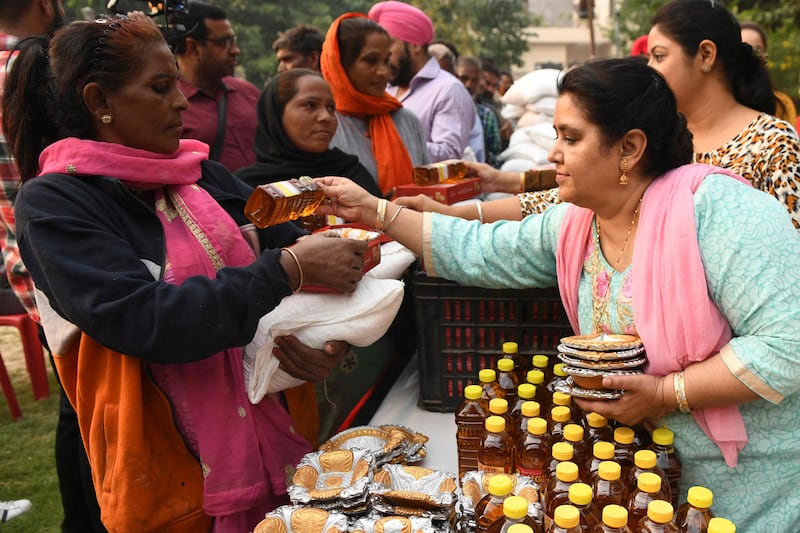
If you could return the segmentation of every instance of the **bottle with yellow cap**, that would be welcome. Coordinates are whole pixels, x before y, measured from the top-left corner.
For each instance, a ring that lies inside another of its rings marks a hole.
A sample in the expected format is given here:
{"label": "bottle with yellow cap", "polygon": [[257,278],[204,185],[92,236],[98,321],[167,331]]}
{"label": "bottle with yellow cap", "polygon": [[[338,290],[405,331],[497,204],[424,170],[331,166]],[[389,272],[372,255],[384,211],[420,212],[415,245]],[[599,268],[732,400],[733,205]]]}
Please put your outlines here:
{"label": "bottle with yellow cap", "polygon": [[504,398],[494,398],[489,401],[489,416],[493,415],[502,417],[505,421],[506,425],[506,430],[511,436],[512,434],[513,427],[511,424],[510,414],[508,412],[508,401]]}
{"label": "bottle with yellow cap", "polygon": [[527,371],[531,368],[526,364],[527,358],[520,356],[517,343],[509,341],[502,344],[503,358],[511,359],[514,363],[514,372],[518,383],[524,383]]}
{"label": "bottle with yellow cap", "polygon": [[535,533],[531,527],[526,524],[512,524],[507,531],[509,533]]}
{"label": "bottle with yellow cap", "polygon": [[478,375],[479,385],[482,389],[482,401],[483,403],[488,414],[489,401],[494,398],[503,397],[501,390],[496,380],[497,376],[496,371],[491,368],[487,368],[479,370]]}
{"label": "bottle with yellow cap", "polygon": [[662,480],[658,475],[650,472],[645,472],[638,477],[636,489],[630,495],[627,501],[627,507],[629,514],[629,523],[636,527],[640,520],[647,515],[649,503],[658,499],[660,492]]}
{"label": "bottle with yellow cap", "polygon": [[593,492],[592,487],[584,483],[575,483],[570,486],[568,494],[570,503],[578,509],[580,514],[580,527],[583,532],[588,533],[601,526],[601,520],[600,515],[593,504]]}
{"label": "bottle with yellow cap", "polygon": [[541,412],[539,403],[534,401],[527,401],[523,403],[518,421],[514,423],[514,428],[516,433],[515,438],[515,443],[521,445],[525,439],[527,433],[529,420],[535,417],[541,417]]}
{"label": "bottle with yellow cap", "polygon": [[584,418],[587,444],[592,445],[599,441],[611,442],[613,439],[613,430],[609,424],[607,418],[599,413],[595,412],[588,412]]}
{"label": "bottle with yellow cap", "polygon": [[516,447],[515,460],[515,469],[518,474],[530,477],[541,486],[545,467],[550,456],[550,445],[547,433],[547,423],[543,418],[537,417],[533,417],[528,420],[528,425],[526,429],[525,439],[520,445]]}
{"label": "bottle with yellow cap", "polygon": [[599,464],[604,461],[613,461],[614,457],[614,446],[611,442],[599,441],[592,446],[592,456],[589,461],[587,467],[587,481],[592,484],[597,477]]}
{"label": "bottle with yellow cap", "polygon": [[518,496],[508,496],[503,503],[503,516],[491,524],[486,533],[507,533],[512,526],[516,524],[524,524],[528,526],[536,533],[541,533],[542,529],[533,518],[528,515],[528,502],[525,498]]}
{"label": "bottle with yellow cap", "polygon": [[258,228],[264,228],[313,214],[325,198],[322,189],[308,175],[303,177],[259,185],[252,192],[245,205],[244,212],[248,219]]}
{"label": "bottle with yellow cap", "polygon": [[595,507],[596,511],[601,512],[604,507],[608,505],[626,505],[627,502],[624,497],[625,488],[620,476],[620,468],[618,464],[612,461],[602,461],[599,466],[597,476],[592,485],[595,496]]}
{"label": "bottle with yellow cap", "polygon": [[727,519],[719,517],[713,517],[709,522],[707,533],[736,533],[736,527],[733,522]]}
{"label": "bottle with yellow cap", "polygon": [[564,371],[564,363],[558,362],[553,365],[551,370],[552,374],[551,380],[548,384],[547,388],[552,392],[558,390],[558,385],[570,376]]}
{"label": "bottle with yellow cap", "polygon": [[481,440],[478,452],[478,470],[491,473],[503,473],[508,474],[514,472],[513,442],[509,434],[507,433],[505,420],[499,416],[493,415],[486,418],[484,435]]}
{"label": "bottle with yellow cap", "polygon": [[514,430],[515,437],[519,438],[521,433],[520,428],[522,427],[521,422],[522,415],[521,410],[523,403],[530,401],[535,401],[536,386],[522,381],[517,388],[517,397],[515,402],[510,404],[509,410]]}
{"label": "bottle with yellow cap", "polygon": [[512,407],[516,403],[517,395],[518,380],[514,370],[514,360],[509,358],[502,358],[497,361],[497,371],[496,376],[497,382],[502,392],[502,397],[506,399]]}
{"label": "bottle with yellow cap", "polygon": [[551,441],[555,442],[563,440],[563,432],[565,426],[574,422],[571,415],[571,411],[568,406],[556,405],[550,410],[549,421],[548,419]]}
{"label": "bottle with yellow cap", "polygon": [[574,423],[570,423],[563,426],[563,440],[570,443],[573,447],[573,460],[579,467],[583,479],[588,481],[588,473],[586,465],[590,462],[589,454],[584,437],[584,428],[578,424]]}
{"label": "bottle with yellow cap", "polygon": [[677,507],[677,503],[679,494],[679,481],[681,477],[682,465],[679,457],[674,448],[674,434],[669,428],[655,428],[652,433],[652,443],[647,447],[656,453],[657,460],[657,464],[664,472],[669,483],[673,507]]}
{"label": "bottle with yellow cap", "polygon": [[551,393],[546,389],[545,376],[543,372],[539,369],[534,368],[526,373],[526,382],[536,386],[534,400],[539,402],[542,412],[549,412],[549,410],[552,406]]}
{"label": "bottle with yellow cap", "polygon": [[467,471],[477,470],[478,464],[478,451],[484,428],[485,420],[488,415],[481,403],[482,390],[479,385],[470,385],[464,388],[464,399],[455,412],[455,420],[457,428],[456,440],[458,457],[459,479],[461,479]]}
{"label": "bottle with yellow cap", "polygon": [[637,486],[637,481],[640,474],[646,472],[651,472],[657,474],[662,480],[660,494],[656,499],[662,499],[667,501],[671,501],[671,497],[670,488],[664,472],[657,465],[655,452],[648,449],[638,450],[634,453],[634,465],[629,471],[624,483],[627,490],[626,498],[632,492],[633,488]]}
{"label": "bottle with yellow cap", "polygon": [[712,491],[705,487],[699,486],[691,486],[688,491],[687,500],[678,508],[676,520],[676,524],[682,533],[704,533],[707,531],[709,522],[715,516],[711,510],[713,499],[713,495]]}
{"label": "bottle with yellow cap", "polygon": [[532,356],[531,361],[533,370],[534,369],[540,370],[544,376],[544,384],[546,387],[551,383],[553,377],[552,370],[550,364],[550,356],[543,354],[537,354]]}
{"label": "bottle with yellow cap", "polygon": [[490,477],[488,483],[488,492],[476,504],[474,510],[474,514],[477,533],[485,533],[490,525],[496,520],[503,516],[503,502],[508,496],[512,495],[513,481],[510,476],[502,474],[497,474]]}
{"label": "bottle with yellow cap", "polygon": [[628,512],[624,507],[615,504],[605,505],[602,511],[602,523],[599,528],[595,529],[593,533],[631,533],[631,530],[628,526]]}
{"label": "bottle with yellow cap", "polygon": [[552,443],[551,448],[551,454],[543,472],[542,491],[543,502],[548,499],[547,491],[550,480],[555,478],[557,465],[564,461],[571,461],[573,456],[574,451],[572,445],[564,441]]}
{"label": "bottle with yellow cap", "polygon": [[547,533],[581,533],[580,520],[580,513],[576,507],[570,504],[559,505],[555,510],[552,522],[546,529]]}
{"label": "bottle with yellow cap", "polygon": [[679,529],[675,524],[673,520],[674,509],[669,502],[662,500],[653,500],[648,504],[646,516],[641,519],[638,523],[640,533],[679,533]]}
{"label": "bottle with yellow cap", "polygon": [[613,435],[615,450],[614,460],[619,464],[622,470],[622,476],[623,480],[627,479],[628,472],[633,467],[634,455],[637,450],[634,440],[635,433],[632,428],[625,426],[615,428]]}
{"label": "bottle with yellow cap", "polygon": [[548,485],[544,508],[545,516],[545,523],[548,527],[554,516],[555,509],[560,505],[569,503],[569,490],[572,485],[580,482],[577,465],[571,461],[562,461],[557,464],[555,478],[549,480]]}
{"label": "bottle with yellow cap", "polygon": [[558,391],[552,392],[552,407],[560,406],[564,406],[570,409],[571,415],[571,420],[576,423],[580,422],[583,416],[579,407],[572,401],[572,397],[568,394]]}

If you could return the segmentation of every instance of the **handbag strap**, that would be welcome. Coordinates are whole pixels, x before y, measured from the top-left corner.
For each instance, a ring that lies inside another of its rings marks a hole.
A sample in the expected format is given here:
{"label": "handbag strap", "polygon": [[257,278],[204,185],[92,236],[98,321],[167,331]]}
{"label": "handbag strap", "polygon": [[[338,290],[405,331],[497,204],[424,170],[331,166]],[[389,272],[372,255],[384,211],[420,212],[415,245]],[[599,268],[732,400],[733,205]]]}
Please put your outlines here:
{"label": "handbag strap", "polygon": [[222,83],[220,83],[220,87],[221,95],[217,102],[217,130],[214,142],[210,150],[209,159],[217,161],[218,160],[222,150],[224,142],[226,126],[226,103],[227,87]]}

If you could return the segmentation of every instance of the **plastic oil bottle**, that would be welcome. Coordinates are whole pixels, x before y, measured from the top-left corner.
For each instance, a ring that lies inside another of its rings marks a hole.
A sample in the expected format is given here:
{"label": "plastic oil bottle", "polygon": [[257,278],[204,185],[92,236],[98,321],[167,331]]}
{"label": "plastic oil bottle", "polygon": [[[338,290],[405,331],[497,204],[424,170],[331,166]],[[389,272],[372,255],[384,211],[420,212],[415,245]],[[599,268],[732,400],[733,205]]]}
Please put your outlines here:
{"label": "plastic oil bottle", "polygon": [[563,426],[563,440],[570,443],[573,447],[573,461],[578,465],[582,475],[582,479],[588,479],[588,473],[586,466],[590,459],[584,438],[584,430],[582,426],[574,423]]}
{"label": "plastic oil bottle", "polygon": [[688,489],[687,501],[679,507],[677,513],[676,524],[682,533],[705,533],[708,528],[709,521],[714,517],[711,507],[713,501],[713,494],[711,490],[701,486],[693,486]]}
{"label": "plastic oil bottle", "polygon": [[571,411],[568,406],[558,405],[552,408],[550,412],[549,422],[551,441],[556,442],[562,440],[565,426],[573,423],[573,419],[571,417]]}
{"label": "plastic oil bottle", "polygon": [[556,507],[563,504],[569,504],[569,488],[575,483],[579,483],[578,468],[576,464],[570,461],[563,461],[557,464],[555,478],[549,481],[546,495],[544,513],[545,511],[545,525],[549,527],[553,520]]}
{"label": "plastic oil bottle", "polygon": [[485,422],[485,431],[480,443],[478,454],[478,470],[491,473],[500,473],[509,474],[514,471],[513,442],[506,430],[505,420],[501,417],[493,415],[488,417]]}
{"label": "plastic oil bottle", "polygon": [[588,464],[587,469],[587,482],[592,483],[597,478],[599,465],[604,461],[613,461],[614,457],[614,446],[611,442],[599,441],[592,446],[593,455]]}
{"label": "plastic oil bottle", "polygon": [[630,470],[624,483],[630,493],[637,485],[637,481],[640,474],[646,472],[651,472],[657,474],[662,480],[660,494],[656,499],[662,499],[667,501],[671,501],[670,489],[664,472],[657,465],[655,452],[651,450],[646,449],[636,451],[634,455],[634,465]]}
{"label": "plastic oil bottle", "polygon": [[595,412],[588,412],[585,417],[586,438],[588,443],[591,445],[599,441],[604,441],[609,442],[613,441],[613,430],[608,423],[608,419],[599,413]]}
{"label": "plastic oil bottle", "polygon": [[517,496],[508,496],[503,503],[503,517],[493,522],[488,528],[487,533],[507,533],[510,528],[516,524],[523,524],[527,525],[535,532],[540,533],[542,530],[532,517],[528,516],[528,502],[525,498]]}
{"label": "plastic oil bottle", "polygon": [[552,380],[553,376],[552,371],[550,367],[550,359],[548,355],[538,354],[533,356],[531,359],[533,369],[539,370],[543,373],[544,377],[544,382],[545,386],[548,386]]}
{"label": "plastic oil bottle", "polygon": [[679,533],[679,530],[673,521],[673,516],[674,510],[672,506],[669,502],[662,500],[653,500],[648,504],[647,515],[639,523],[639,533]]}
{"label": "plastic oil bottle", "polygon": [[506,425],[506,430],[511,435],[512,428],[510,415],[508,412],[508,401],[504,398],[494,398],[489,401],[489,416],[493,415],[502,417],[505,421]]}
{"label": "plastic oil bottle", "polygon": [[487,368],[479,370],[478,375],[479,385],[482,389],[482,400],[488,414],[488,405],[490,400],[494,398],[503,397],[502,390],[497,383],[496,378],[496,371],[490,368]]}
{"label": "plastic oil bottle", "polygon": [[628,512],[623,506],[611,504],[604,507],[602,513],[602,525],[592,533],[631,533],[631,530],[628,526]]}
{"label": "plastic oil bottle", "polygon": [[534,400],[539,403],[543,413],[547,413],[552,406],[551,393],[546,388],[545,375],[541,370],[534,368],[526,373],[526,380],[527,382],[536,386]]}
{"label": "plastic oil bottle", "polygon": [[550,445],[547,434],[547,423],[543,418],[537,417],[532,417],[528,422],[525,439],[516,449],[515,468],[517,473],[531,478],[541,486],[545,467],[550,456]]}
{"label": "plastic oil bottle", "polygon": [[509,341],[502,344],[503,358],[511,359],[514,363],[514,372],[517,378],[517,382],[521,384],[525,382],[526,373],[529,369],[525,362],[526,358],[521,357],[518,351],[518,343]]}
{"label": "plastic oil bottle", "polygon": [[678,484],[681,476],[682,466],[679,457],[674,448],[674,433],[667,428],[655,428],[652,433],[652,441],[648,448],[656,452],[657,464],[664,472],[670,486],[671,500],[673,507],[678,508],[677,502],[679,495],[679,488]]}
{"label": "plastic oil bottle", "polygon": [[497,363],[496,379],[499,386],[503,392],[503,396],[512,407],[516,402],[517,396],[518,380],[514,370],[514,360],[509,358],[500,358]]}
{"label": "plastic oil bottle", "polygon": [[[527,401],[522,404],[522,407],[518,421],[513,424],[516,431],[516,439],[515,441],[518,445],[522,443],[526,437],[526,433],[528,429],[528,423],[531,418],[540,417],[540,407],[538,402],[532,401]],[[546,427],[546,420],[545,422],[545,429]]]}
{"label": "plastic oil bottle", "polygon": [[248,219],[258,228],[263,228],[289,221],[313,214],[325,198],[321,188],[307,175],[299,178],[263,184],[255,188],[246,202],[244,212]]}
{"label": "plastic oil bottle", "polygon": [[477,533],[485,533],[490,525],[496,520],[503,516],[503,501],[512,493],[513,481],[511,477],[503,474],[497,474],[490,478],[488,484],[488,493],[479,500],[474,509],[474,514]]}
{"label": "plastic oil bottle", "polygon": [[625,426],[615,428],[613,436],[615,448],[615,456],[614,460],[619,464],[622,470],[622,479],[627,479],[628,472],[633,467],[634,461],[634,455],[637,450],[634,440],[635,433],[632,428]]}
{"label": "plastic oil bottle", "polygon": [[[517,398],[515,402],[509,406],[510,415],[516,436],[519,437],[520,433],[519,429],[525,426],[521,426],[521,411],[523,403],[527,401],[535,401],[536,386],[529,383],[521,382],[517,388]],[[539,416],[538,414],[534,416]]]}
{"label": "plastic oil bottle", "polygon": [[574,451],[572,447],[568,442],[560,441],[551,444],[551,455],[546,465],[543,473],[542,494],[544,500],[548,499],[547,491],[550,480],[555,478],[556,474],[556,469],[559,463],[565,461],[571,461],[573,456]]}
{"label": "plastic oil bottle", "polygon": [[546,529],[547,533],[581,533],[580,522],[580,514],[577,508],[570,504],[565,504],[556,508],[554,512],[553,523]]}
{"label": "plastic oil bottle", "polygon": [[657,500],[660,494],[662,480],[658,475],[650,472],[645,472],[640,475],[637,482],[637,486],[628,499],[627,507],[629,514],[629,524],[632,524],[635,528],[639,521],[647,515],[648,505],[653,501]]}
{"label": "plastic oil bottle", "polygon": [[470,385],[464,388],[464,399],[456,411],[455,418],[457,429],[456,437],[458,458],[459,479],[463,478],[464,474],[469,471],[478,469],[478,451],[483,433],[485,429],[485,421],[487,414],[481,402],[482,390],[479,385]]}
{"label": "plastic oil bottle", "polygon": [[598,467],[597,476],[592,485],[594,496],[595,510],[601,512],[607,505],[617,505],[621,506],[627,503],[624,497],[625,491],[625,487],[620,477],[621,471],[619,465],[612,461],[602,461]]}
{"label": "plastic oil bottle", "polygon": [[418,166],[413,168],[413,181],[416,185],[425,186],[448,182],[453,182],[461,180],[466,176],[468,170],[463,161],[455,159],[450,159],[434,163]]}
{"label": "plastic oil bottle", "polygon": [[583,532],[588,533],[592,532],[601,525],[601,519],[593,504],[593,492],[591,487],[584,483],[575,483],[570,486],[568,494],[570,503],[578,509],[580,514],[580,527]]}
{"label": "plastic oil bottle", "polygon": [[736,528],[733,522],[727,519],[719,517],[713,517],[709,522],[707,533],[736,533]]}

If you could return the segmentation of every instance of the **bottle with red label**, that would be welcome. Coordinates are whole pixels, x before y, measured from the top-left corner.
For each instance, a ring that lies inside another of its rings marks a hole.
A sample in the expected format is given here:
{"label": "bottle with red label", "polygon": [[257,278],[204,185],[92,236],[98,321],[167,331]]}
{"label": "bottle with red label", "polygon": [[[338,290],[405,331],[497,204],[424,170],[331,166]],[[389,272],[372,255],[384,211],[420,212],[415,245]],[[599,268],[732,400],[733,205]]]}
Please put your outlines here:
{"label": "bottle with red label", "polygon": [[516,450],[515,468],[517,473],[526,476],[530,477],[541,486],[545,467],[550,456],[550,446],[547,434],[547,423],[543,418],[537,417],[533,417],[528,422],[525,439],[522,443]]}
{"label": "bottle with red label", "polygon": [[478,470],[491,473],[503,473],[508,474],[514,472],[513,441],[506,430],[506,423],[504,418],[493,415],[487,418],[485,422],[485,430],[484,435],[481,441],[478,453]]}

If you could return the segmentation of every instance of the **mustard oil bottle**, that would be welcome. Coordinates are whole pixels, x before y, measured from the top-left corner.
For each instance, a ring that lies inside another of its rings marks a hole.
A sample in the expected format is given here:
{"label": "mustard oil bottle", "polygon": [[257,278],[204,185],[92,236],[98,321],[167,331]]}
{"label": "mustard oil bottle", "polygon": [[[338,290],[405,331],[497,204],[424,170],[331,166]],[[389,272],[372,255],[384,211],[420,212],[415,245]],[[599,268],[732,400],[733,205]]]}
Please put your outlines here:
{"label": "mustard oil bottle", "polygon": [[632,428],[625,426],[615,428],[613,436],[615,448],[615,456],[614,460],[619,464],[622,470],[622,479],[627,479],[628,472],[633,467],[634,455],[637,449],[634,443],[634,432]]}
{"label": "mustard oil bottle", "polygon": [[620,477],[621,473],[621,469],[617,463],[613,461],[602,461],[598,467],[597,476],[592,485],[594,495],[594,502],[596,511],[601,512],[606,506],[613,505],[618,505],[620,506],[628,504],[625,498],[625,487],[623,482]]}
{"label": "mustard oil bottle", "polygon": [[[517,386],[517,399],[509,408],[510,416],[514,430],[513,431],[515,438],[517,439],[521,438],[522,431],[520,431],[520,428],[525,429],[521,422],[522,415],[521,410],[523,403],[527,401],[534,401],[536,386],[529,383],[523,382]],[[538,414],[534,416],[539,416]]]}
{"label": "mustard oil bottle", "polygon": [[535,532],[540,533],[541,529],[532,517],[528,516],[528,502],[525,498],[517,496],[508,496],[503,503],[503,517],[493,522],[488,528],[487,533],[507,533],[512,526],[516,524],[524,524],[528,526]]}
{"label": "mustard oil bottle", "polygon": [[257,186],[252,192],[246,203],[244,212],[248,219],[258,228],[264,228],[313,214],[325,198],[321,188],[308,175],[299,178],[264,184]]}
{"label": "mustard oil bottle", "polygon": [[510,476],[502,474],[497,474],[490,478],[488,484],[488,493],[479,500],[474,509],[474,514],[477,533],[485,533],[491,524],[503,516],[503,501],[512,493],[513,485],[513,481]]}
{"label": "mustard oil bottle", "polygon": [[594,444],[592,448],[593,452],[593,456],[589,461],[587,469],[587,481],[592,484],[597,477],[597,475],[599,466],[602,461],[613,461],[614,457],[614,446],[611,442],[599,441]]}
{"label": "mustard oil bottle", "polygon": [[707,533],[736,533],[736,528],[733,522],[727,519],[719,517],[713,517],[709,522]]}
{"label": "mustard oil bottle", "polygon": [[572,397],[568,394],[556,391],[552,395],[552,401],[553,407],[558,406],[564,406],[570,409],[570,417],[572,422],[575,423],[580,422],[582,418],[579,407],[572,401]]}
{"label": "mustard oil bottle", "polygon": [[531,527],[526,524],[512,524],[507,531],[509,533],[535,533]]}
{"label": "mustard oil bottle", "polygon": [[583,427],[574,423],[563,426],[563,437],[564,441],[569,442],[573,447],[573,457],[572,461],[579,465],[582,479],[588,480],[588,472],[586,466],[590,459],[584,438],[584,431]]}
{"label": "mustard oil bottle", "polygon": [[510,422],[511,420],[508,411],[508,401],[504,398],[494,398],[489,401],[489,415],[501,416],[505,420],[506,426],[506,430],[511,436],[511,431],[513,427]]}
{"label": "mustard oil bottle", "polygon": [[514,360],[507,358],[500,358],[497,363],[496,379],[499,386],[503,392],[503,396],[508,402],[511,407],[516,403],[518,383],[517,377],[514,371]]}
{"label": "mustard oil bottle", "polygon": [[648,504],[647,515],[639,523],[639,529],[640,533],[679,533],[679,530],[673,521],[673,514],[674,510],[672,506],[669,502],[662,500],[653,500]]}
{"label": "mustard oil bottle", "polygon": [[550,359],[548,355],[538,354],[533,356],[531,359],[533,369],[539,370],[543,373],[544,377],[544,384],[549,390],[549,385],[552,380],[553,376],[552,371],[550,367]]}
{"label": "mustard oil bottle", "polygon": [[413,168],[413,182],[417,185],[424,186],[450,182],[461,181],[466,175],[468,170],[463,161],[455,159],[451,159],[419,166]]}
{"label": "mustard oil bottle", "polygon": [[581,533],[580,522],[580,514],[577,508],[570,504],[565,504],[555,508],[552,524],[546,529],[547,533]]}
{"label": "mustard oil bottle", "polygon": [[502,390],[497,383],[496,378],[496,370],[489,368],[481,369],[478,374],[479,385],[482,389],[482,400],[487,414],[489,410],[489,401],[494,398],[503,398]]}
{"label": "mustard oil bottle", "polygon": [[459,479],[463,479],[465,472],[478,469],[478,451],[483,433],[485,429],[485,418],[488,416],[481,403],[482,390],[479,385],[470,385],[464,388],[464,399],[456,410],[455,419],[457,430],[456,438],[458,459]]}
{"label": "mustard oil bottle", "polygon": [[671,501],[669,486],[664,472],[656,465],[656,454],[651,450],[645,449],[636,451],[634,455],[634,465],[629,472],[624,483],[630,493],[637,485],[637,481],[640,474],[644,472],[651,472],[657,474],[662,480],[660,494],[656,499],[662,499],[667,501]]}
{"label": "mustard oil bottle", "polygon": [[502,417],[492,415],[487,418],[485,422],[485,430],[484,435],[481,441],[478,453],[478,470],[491,473],[501,473],[508,474],[514,472],[513,442],[506,430],[505,421]]}
{"label": "mustard oil bottle", "polygon": [[599,441],[612,442],[613,440],[613,430],[608,423],[608,419],[599,413],[595,412],[590,412],[584,417],[585,423],[587,443],[591,446]]}
{"label": "mustard oil bottle", "polygon": [[714,516],[711,510],[711,506],[713,502],[713,494],[711,490],[701,486],[693,486],[688,489],[687,501],[679,507],[677,513],[676,524],[682,533],[706,533],[710,521]]}
{"label": "mustard oil bottle", "polygon": [[564,427],[569,424],[573,423],[573,419],[571,417],[571,410],[566,406],[554,406],[550,412],[549,422],[551,441],[555,442],[563,440]]}
{"label": "mustard oil bottle", "polygon": [[570,486],[568,493],[570,504],[574,506],[579,510],[580,516],[580,527],[583,532],[588,533],[592,532],[601,525],[601,519],[593,504],[593,492],[591,487],[584,483],[575,483]]}
{"label": "mustard oil bottle", "polygon": [[516,447],[515,462],[516,473],[532,478],[542,488],[544,470],[550,456],[550,445],[547,433],[547,425],[545,419],[538,417],[533,417],[528,420],[525,439],[520,445]]}
{"label": "mustard oil bottle", "polygon": [[514,363],[514,372],[519,384],[525,383],[526,374],[529,369],[525,362],[528,359],[521,357],[518,351],[518,343],[509,341],[502,344],[503,358],[511,359]]}
{"label": "mustard oil bottle", "polygon": [[549,527],[553,520],[556,507],[563,504],[569,504],[569,489],[572,484],[580,482],[578,475],[578,468],[576,464],[570,461],[563,461],[557,464],[555,478],[548,481],[548,488],[545,503],[545,525]]}
{"label": "mustard oil bottle", "polygon": [[628,526],[628,513],[626,509],[619,505],[612,504],[604,507],[602,513],[602,524],[599,528],[595,530],[595,533],[631,533],[631,530]]}
{"label": "mustard oil bottle", "polygon": [[[540,407],[538,402],[532,401],[523,402],[520,419],[514,426],[517,432],[515,443],[520,444],[525,440],[528,429],[528,424],[529,420],[536,417],[540,417]],[[545,421],[545,430],[546,428],[546,419]],[[548,441],[549,439],[549,433],[548,435]]]}
{"label": "mustard oil bottle", "polygon": [[639,476],[636,489],[631,493],[628,499],[627,507],[629,514],[629,524],[636,528],[640,520],[646,516],[649,503],[658,499],[660,492],[662,480],[658,475],[650,472],[645,472]]}
{"label": "mustard oil bottle", "polygon": [[545,467],[543,475],[542,489],[541,489],[543,500],[547,500],[549,496],[547,492],[550,481],[556,478],[556,469],[559,463],[565,461],[571,461],[573,456],[574,451],[571,445],[567,442],[563,441],[559,441],[551,444],[551,456]]}
{"label": "mustard oil bottle", "polygon": [[652,433],[652,441],[649,448],[655,452],[657,457],[657,465],[664,471],[670,487],[671,499],[673,507],[678,508],[677,503],[680,491],[678,484],[681,476],[682,466],[680,459],[674,448],[674,433],[667,428],[656,428]]}
{"label": "mustard oil bottle", "polygon": [[545,376],[541,370],[534,368],[526,373],[526,380],[527,382],[536,386],[535,395],[533,399],[539,403],[543,413],[548,413],[552,406],[551,392],[546,389]]}

